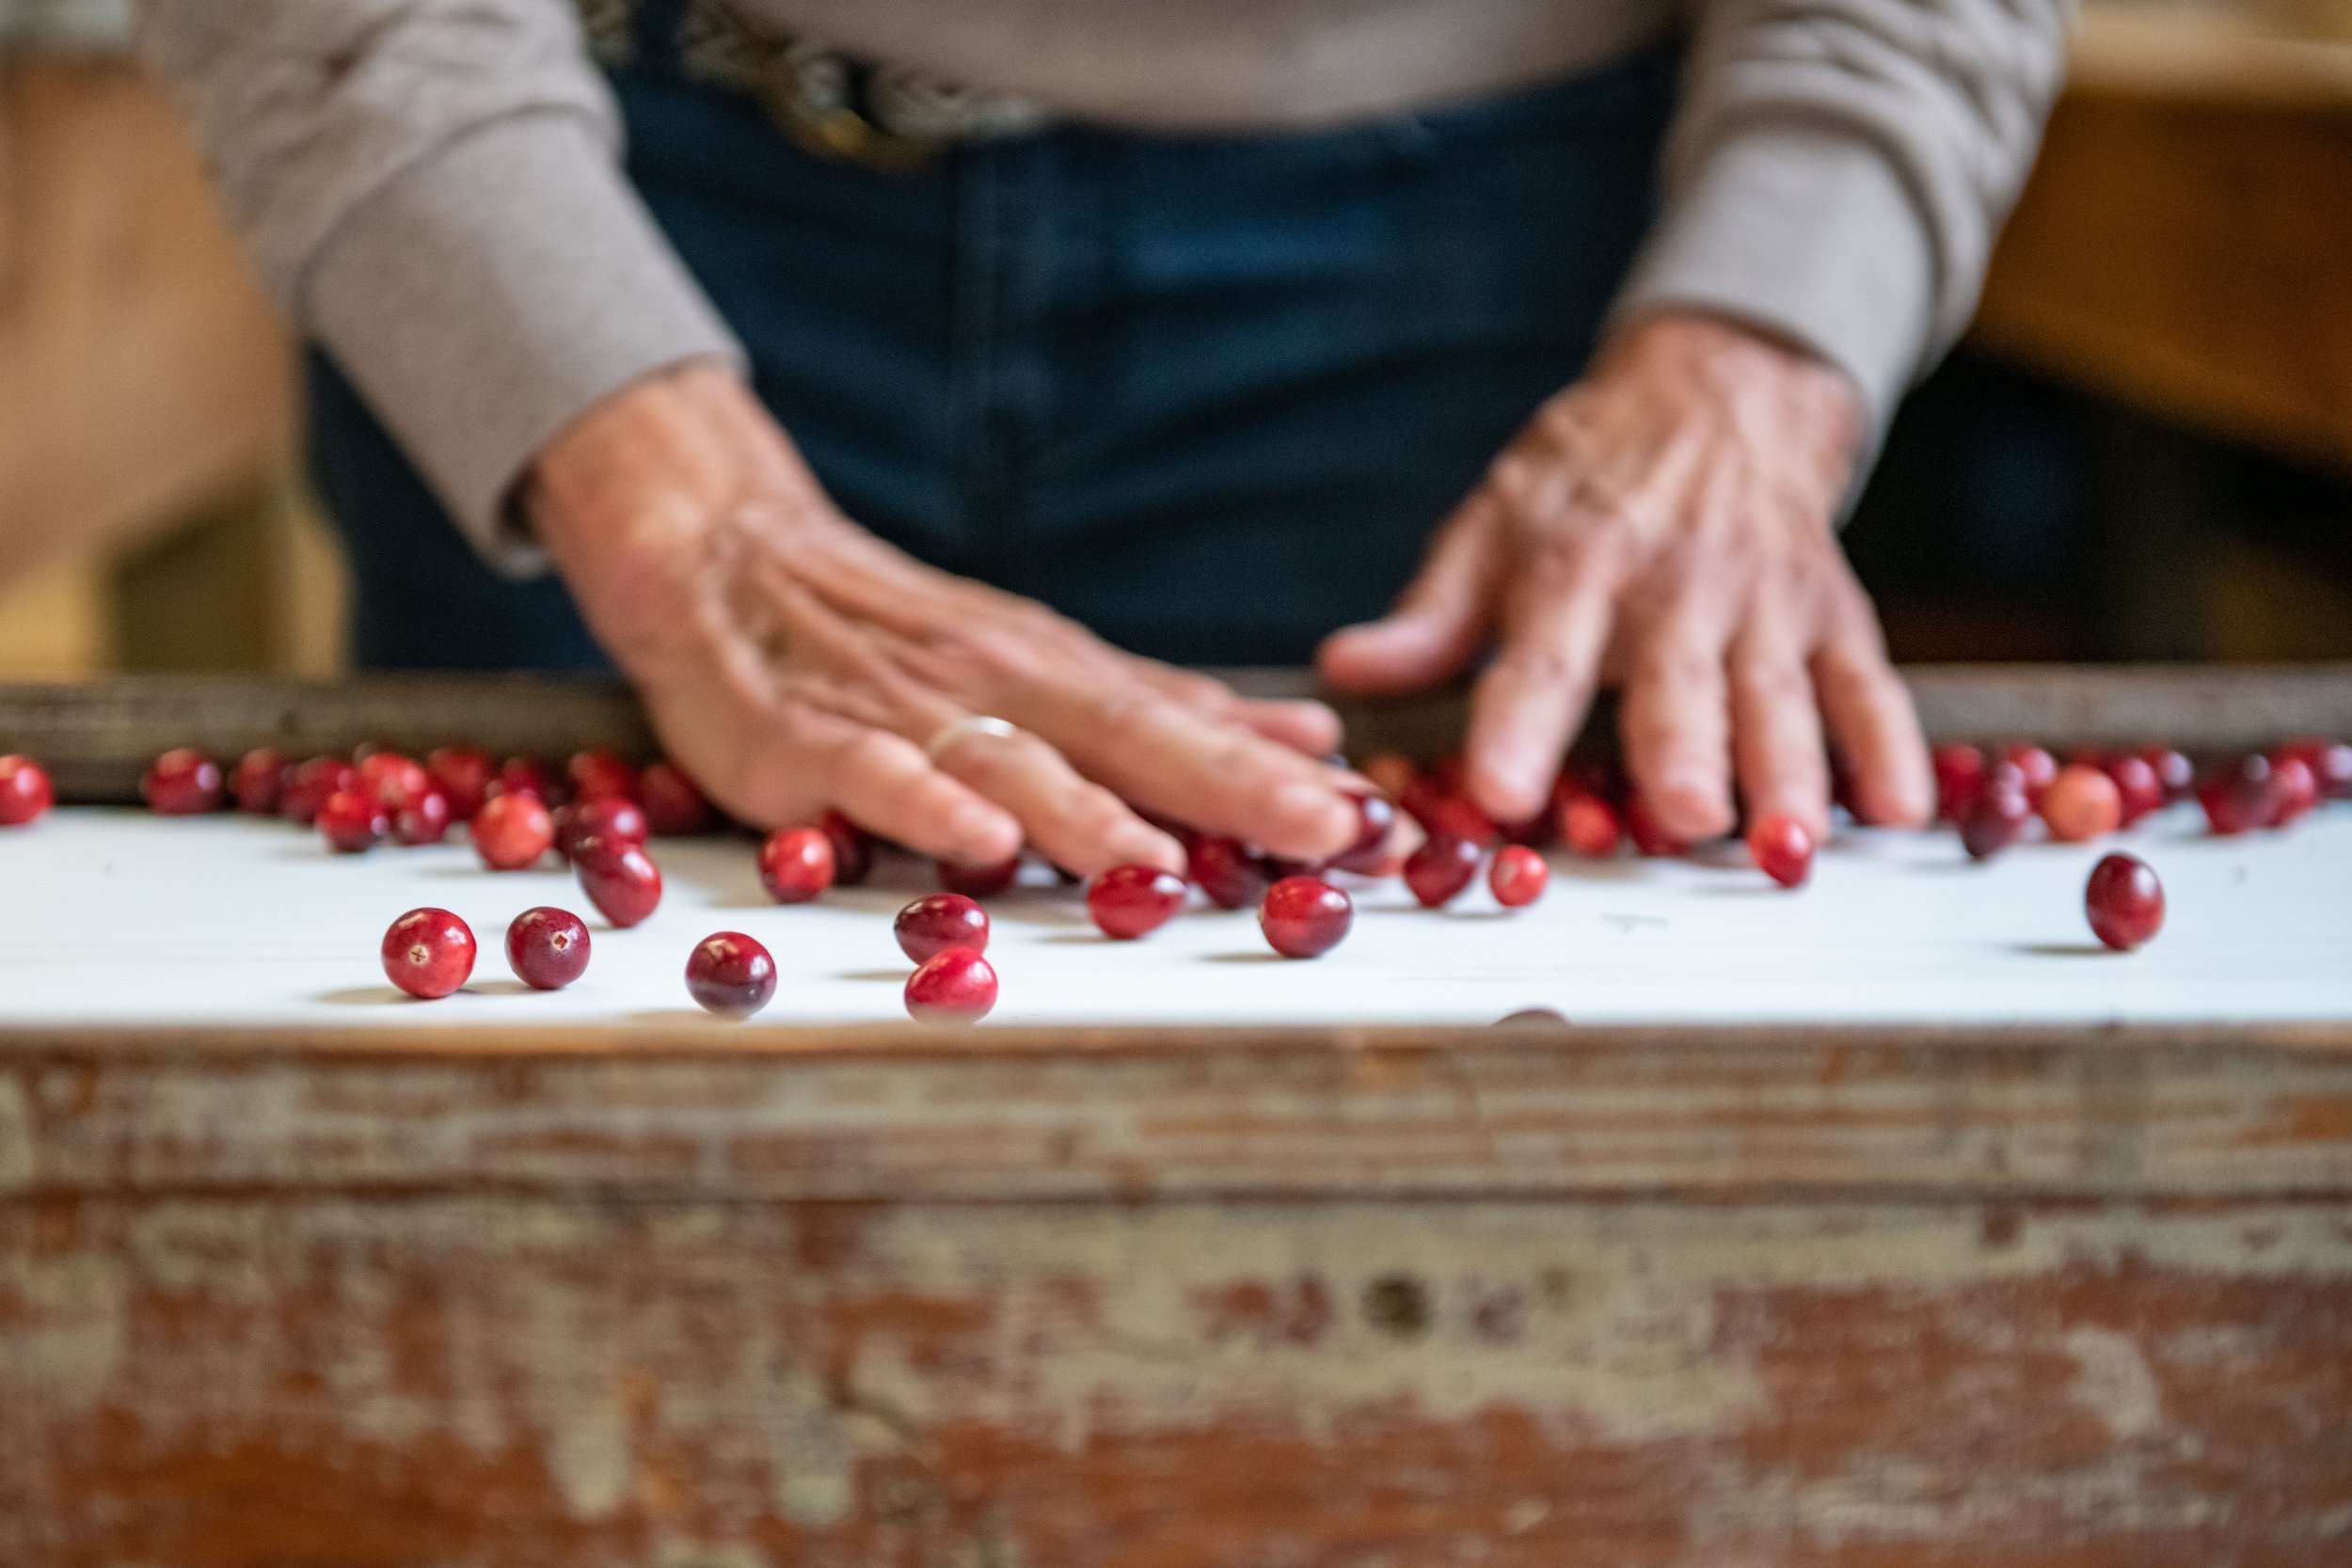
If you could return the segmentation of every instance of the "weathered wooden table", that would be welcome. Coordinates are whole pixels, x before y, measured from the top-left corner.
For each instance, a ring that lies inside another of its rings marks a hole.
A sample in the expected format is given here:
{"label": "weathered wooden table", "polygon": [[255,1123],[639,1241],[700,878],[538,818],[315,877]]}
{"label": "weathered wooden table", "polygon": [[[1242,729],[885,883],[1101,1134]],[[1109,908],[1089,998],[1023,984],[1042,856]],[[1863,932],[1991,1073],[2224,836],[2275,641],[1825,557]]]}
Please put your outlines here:
{"label": "weathered wooden table", "polygon": [[[2352,1010],[2167,1022],[2050,1021],[1163,1027],[1107,1010],[1093,1025],[700,1027],[691,1019],[522,1022],[494,997],[471,1014],[348,1007],[352,1024],[156,1021],[151,971],[58,951],[139,1022],[33,1022],[0,993],[0,1562],[22,1568],[847,1564],[1365,1564],[2312,1565],[2352,1559]],[[633,712],[603,693],[399,683],[307,693],[258,687],[0,693],[0,749],[37,742],[85,799],[119,793],[130,763],[167,739],[421,742],[457,733],[538,750],[632,735]],[[2218,748],[2352,723],[2352,671],[2290,673],[1915,672],[1938,733],[2115,741],[2154,733]],[[2298,834],[2245,841],[2249,921],[2261,891],[2352,853],[2341,806]],[[2352,913],[2316,897],[2289,911],[2319,942],[2280,960],[2324,997],[2352,963]],[[2162,976],[2218,946],[2178,907],[2179,930],[2113,973]],[[1836,857],[1796,903],[1687,898],[1773,916],[1836,895]],[[32,853],[0,834],[0,897],[55,896],[8,872]],[[1435,735],[1426,719],[1373,714],[1359,731]],[[36,831],[91,833],[114,819],[74,812]],[[2145,849],[2201,865],[2187,829]],[[1918,874],[1921,899],[1960,879]]]}

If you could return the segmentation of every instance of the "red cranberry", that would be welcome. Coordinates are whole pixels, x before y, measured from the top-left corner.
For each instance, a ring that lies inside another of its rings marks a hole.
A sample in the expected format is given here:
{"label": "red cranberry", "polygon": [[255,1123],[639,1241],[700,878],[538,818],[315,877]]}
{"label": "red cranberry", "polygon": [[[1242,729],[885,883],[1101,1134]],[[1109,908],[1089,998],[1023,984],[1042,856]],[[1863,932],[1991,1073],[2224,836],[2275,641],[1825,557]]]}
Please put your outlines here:
{"label": "red cranberry", "polygon": [[2190,799],[2196,792],[2195,768],[2187,757],[2177,750],[2162,745],[2151,745],[2141,749],[2137,754],[2154,769],[2165,794],[2165,803],[2171,804]]}
{"label": "red cranberry", "polygon": [[54,802],[54,789],[48,774],[38,763],[20,755],[0,756],[0,826],[17,826],[30,823],[44,814]]}
{"label": "red cranberry", "polygon": [[1418,775],[1418,768],[1409,758],[1395,752],[1376,753],[1365,761],[1360,770],[1365,778],[1391,800],[1399,800],[1411,785]]}
{"label": "red cranberry", "polygon": [[834,882],[835,864],[832,839],[818,827],[790,827],[774,831],[764,841],[757,859],[760,879],[771,897],[779,904],[796,904],[814,900]]}
{"label": "red cranberry", "polygon": [[378,752],[368,756],[358,765],[356,787],[372,795],[391,815],[434,787],[424,766],[395,752]]}
{"label": "red cranberry", "polygon": [[1439,808],[1448,796],[1448,791],[1435,773],[1415,775],[1396,797],[1400,808],[1426,831],[1432,830]]}
{"label": "red cranberry", "polygon": [[390,832],[390,820],[382,804],[369,792],[354,788],[336,792],[326,800],[314,821],[330,847],[338,853],[359,853],[370,849]]}
{"label": "red cranberry", "polygon": [[314,823],[326,800],[337,792],[353,788],[357,782],[357,769],[339,757],[313,757],[295,766],[289,775],[279,797],[278,815],[308,826]]}
{"label": "red cranberry", "polygon": [[453,993],[470,976],[476,958],[476,941],[469,926],[453,912],[435,908],[421,908],[405,913],[391,924],[383,940],[380,956],[387,977],[400,990],[420,999],[437,999]]}
{"label": "red cranberry", "polygon": [[990,919],[980,904],[959,894],[940,893],[916,899],[899,911],[893,926],[896,938],[906,957],[919,964],[950,948],[959,946],[984,953],[990,937]]}
{"label": "red cranberry", "polygon": [[1185,879],[1162,868],[1143,864],[1123,864],[1100,873],[1087,884],[1086,900],[1090,916],[1104,934],[1116,940],[1136,940],[1171,920],[1183,907],[1189,890]]}
{"label": "red cranberry", "polygon": [[568,783],[559,778],[545,763],[534,757],[517,755],[506,758],[489,793],[494,798],[501,795],[529,795],[539,800],[551,809],[567,802],[572,798]]}
{"label": "red cranberry", "polygon": [[2322,798],[2329,800],[2352,799],[2352,744],[2324,737],[2308,736],[2290,741],[2284,749],[2285,753],[2300,757],[2311,769]]}
{"label": "red cranberry", "polygon": [[638,769],[610,750],[600,748],[576,753],[567,761],[566,773],[574,788],[576,800],[585,800],[608,797],[619,797],[635,800],[639,787]]}
{"label": "red cranberry", "polygon": [[937,863],[937,876],[943,889],[977,899],[984,899],[1000,894],[1012,886],[1018,876],[1020,862],[1018,855],[997,864],[983,866],[973,866],[944,860]]}
{"label": "red cranberry", "polygon": [[240,761],[230,784],[240,813],[256,816],[276,816],[290,768],[288,758],[275,749],[264,747],[249,751]]}
{"label": "red cranberry", "polygon": [[641,844],[590,834],[575,846],[574,863],[580,885],[590,900],[616,928],[627,928],[641,924],[656,911],[663,891],[661,873]]}
{"label": "red cranberry", "polygon": [[1772,880],[1786,888],[1797,888],[1808,879],[1815,849],[1812,834],[1802,822],[1787,815],[1771,815],[1756,821],[1746,834],[1746,844],[1756,863]]}
{"label": "red cranberry", "polygon": [[427,755],[424,766],[432,782],[445,796],[453,821],[470,822],[487,800],[495,774],[491,758],[481,748],[470,746],[453,746],[437,749]]}
{"label": "red cranberry", "polygon": [[2119,827],[2128,827],[2162,807],[2166,797],[2165,787],[2153,766],[2142,755],[2136,753],[2121,753],[2107,758],[2104,768],[2116,786],[2120,809]]}
{"label": "red cranberry", "polygon": [[724,1017],[742,1019],[759,1012],[773,999],[778,976],[772,956],[759,942],[741,932],[720,932],[705,938],[691,953],[685,970],[686,986],[694,1001],[707,1011]]}
{"label": "red cranberry", "polygon": [[2111,777],[2099,767],[2073,762],[2061,769],[2043,793],[2039,809],[2053,840],[2061,843],[2084,843],[2115,831],[2122,821],[2122,793]]}
{"label": "red cranberry", "polygon": [[1490,847],[1502,840],[1502,831],[1485,811],[1465,796],[1449,796],[1438,805],[1428,831],[1433,833],[1444,833],[1466,839],[1482,847]]}
{"label": "red cranberry", "polygon": [[1406,859],[1403,875],[1407,887],[1418,902],[1426,908],[1438,908],[1447,904],[1467,888],[1476,874],[1484,851],[1473,842],[1450,835],[1432,835]]}
{"label": "red cranberry", "polygon": [[2086,888],[2086,912],[2095,935],[2109,948],[2127,951],[2144,944],[2162,927],[2166,899],[2159,880],[2152,868],[2131,855],[2117,853],[2105,856],[2092,870]]}
{"label": "red cranberry", "polygon": [[538,796],[517,792],[497,794],[485,802],[470,826],[472,842],[485,863],[494,871],[525,869],[537,862],[553,844],[554,832],[551,815]]}
{"label": "red cranberry", "polygon": [[829,809],[819,816],[818,825],[832,842],[834,853],[834,885],[846,887],[863,884],[870,875],[875,854],[875,838],[839,811]]}
{"label": "red cranberry", "polygon": [[159,756],[143,780],[143,793],[151,810],[164,815],[199,815],[219,810],[225,795],[221,768],[208,756],[192,749],[174,749]]}
{"label": "red cranberry", "polygon": [[1298,876],[1282,879],[1270,888],[1259,911],[1261,929],[1273,949],[1286,958],[1306,958],[1318,956],[1344,940],[1352,923],[1353,904],[1345,893],[1316,877]]}
{"label": "red cranberry", "polygon": [[1608,802],[1597,795],[1581,795],[1566,800],[1560,812],[1560,836],[1572,853],[1588,858],[1606,858],[1615,855],[1621,834],[1618,817]]}
{"label": "red cranberry", "polygon": [[1547,889],[1549,873],[1548,863],[1534,848],[1519,844],[1506,844],[1497,850],[1488,870],[1488,884],[1496,902],[1506,908],[1523,907],[1538,900]]}
{"label": "red cranberry", "polygon": [[1990,771],[1961,822],[1961,839],[1969,857],[1982,862],[2021,841],[2033,812],[2019,770],[2002,765]]}
{"label": "red cranberry", "polygon": [[593,833],[615,842],[625,840],[644,847],[649,837],[647,818],[639,806],[623,796],[606,796],[578,799],[552,813],[555,848],[566,859],[571,859],[579,842]]}
{"label": "red cranberry", "polygon": [[639,778],[640,800],[652,834],[662,836],[696,836],[711,832],[717,816],[697,784],[680,768],[665,761],[658,761],[645,767]]}
{"label": "red cranberry", "polygon": [[2243,757],[2206,779],[2200,786],[2199,797],[2213,834],[2228,836],[2268,825],[2275,819],[2277,803],[2272,768],[2267,758],[2258,753]]}
{"label": "red cranberry", "polygon": [[589,963],[592,944],[587,927],[577,915],[558,908],[541,906],[525,911],[511,923],[506,935],[506,951],[511,969],[527,985],[538,990],[559,990],[579,978]]}
{"label": "red cranberry", "polygon": [[951,946],[924,960],[905,983],[904,1005],[911,1017],[926,1022],[974,1023],[993,1009],[998,994],[998,979],[993,968],[979,952],[968,947]]}
{"label": "red cranberry", "polygon": [[1263,858],[1238,840],[1225,835],[1197,834],[1188,847],[1188,875],[1220,909],[1232,910],[1255,907],[1274,879]]}
{"label": "red cranberry", "polygon": [[2023,773],[2028,803],[2035,811],[2040,809],[2042,794],[2055,780],[2058,771],[2058,760],[2045,749],[2030,742],[2015,741],[2004,745],[1999,751],[1999,760],[2015,765]]}
{"label": "red cranberry", "polygon": [[2303,755],[2285,752],[2273,757],[2273,810],[2270,827],[2284,828],[2317,806],[2322,798],[2315,776]]}
{"label": "red cranberry", "polygon": [[1353,796],[1359,810],[1359,832],[1355,841],[1330,863],[1334,868],[1362,875],[1376,875],[1385,862],[1387,842],[1397,815],[1395,804],[1385,796],[1370,793],[1358,793]]}
{"label": "red cranberry", "polygon": [[397,843],[409,847],[442,842],[451,822],[452,815],[446,796],[436,787],[428,786],[423,792],[405,802],[391,814],[391,835]]}
{"label": "red cranberry", "polygon": [[1645,857],[1661,858],[1680,857],[1688,852],[1688,843],[1669,833],[1654,816],[1644,799],[1636,793],[1627,800],[1624,816],[1627,833],[1638,853]]}
{"label": "red cranberry", "polygon": [[1937,787],[1939,819],[1957,823],[1973,800],[1985,771],[1985,757],[1976,746],[1954,741],[1935,748],[1931,757]]}

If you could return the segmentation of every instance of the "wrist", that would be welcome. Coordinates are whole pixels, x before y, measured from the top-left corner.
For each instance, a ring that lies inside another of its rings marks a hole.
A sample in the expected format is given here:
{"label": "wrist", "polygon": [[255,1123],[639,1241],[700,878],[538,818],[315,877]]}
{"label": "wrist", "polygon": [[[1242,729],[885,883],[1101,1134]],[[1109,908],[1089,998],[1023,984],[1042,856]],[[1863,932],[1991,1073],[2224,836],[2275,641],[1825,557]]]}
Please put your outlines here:
{"label": "wrist", "polygon": [[1594,376],[1626,376],[1680,387],[1733,411],[1740,423],[1769,420],[1782,437],[1796,436],[1825,468],[1834,469],[1842,486],[1864,446],[1864,404],[1858,389],[1843,370],[1791,339],[1752,323],[1703,309],[1672,307],[1649,312],[1625,323],[1604,346],[1595,365]]}

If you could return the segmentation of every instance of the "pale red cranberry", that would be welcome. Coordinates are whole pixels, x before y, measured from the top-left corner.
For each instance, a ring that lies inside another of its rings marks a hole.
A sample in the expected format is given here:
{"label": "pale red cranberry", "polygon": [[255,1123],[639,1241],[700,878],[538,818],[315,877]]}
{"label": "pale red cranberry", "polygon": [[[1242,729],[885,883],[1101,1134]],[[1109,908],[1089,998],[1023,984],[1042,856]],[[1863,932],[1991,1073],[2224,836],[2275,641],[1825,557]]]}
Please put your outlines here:
{"label": "pale red cranberry", "polygon": [[384,971],[393,985],[409,995],[427,1000],[445,997],[462,986],[471,974],[477,955],[474,934],[463,920],[450,911],[424,907],[406,912],[392,923],[382,941],[381,956]]}
{"label": "pale red cranberry", "polygon": [[2342,740],[2317,736],[2305,736],[2290,741],[2284,749],[2285,753],[2300,757],[2311,769],[2322,798],[2329,800],[2352,800],[2352,745]]}
{"label": "pale red cranberry", "polygon": [[1484,851],[1474,842],[1448,835],[1432,835],[1406,859],[1403,875],[1409,893],[1425,908],[1440,908],[1451,901],[1467,888],[1477,873]]}
{"label": "pale red cranberry", "polygon": [[499,793],[485,802],[469,828],[473,845],[486,866],[495,871],[525,869],[534,864],[553,844],[554,831],[551,814],[539,797],[525,792]]}
{"label": "pale red cranberry", "polygon": [[1113,867],[1094,877],[1087,885],[1086,899],[1090,917],[1104,934],[1117,940],[1136,940],[1164,925],[1181,911],[1189,891],[1186,880],[1160,867],[1143,864],[1127,864]]}
{"label": "pale red cranberry", "polygon": [[2128,752],[2110,756],[2104,764],[2105,770],[2116,785],[2120,808],[2120,826],[2127,828],[2159,809],[2167,802],[2165,786],[2154,767],[2142,754]]}
{"label": "pale red cranberry", "polygon": [[664,887],[660,870],[642,845],[622,839],[605,839],[592,834],[580,840],[575,847],[574,864],[580,886],[591,901],[616,928],[629,928],[646,920],[659,906]]}
{"label": "pale red cranberry", "polygon": [[337,791],[324,802],[314,821],[331,849],[339,853],[359,853],[371,848],[390,832],[389,816],[373,795],[360,788]]}
{"label": "pale red cranberry", "polygon": [[20,826],[32,822],[47,812],[55,801],[55,791],[49,776],[40,765],[22,755],[0,756],[0,826]]}
{"label": "pale red cranberry", "polygon": [[2085,901],[2087,916],[2095,935],[2109,948],[2129,951],[2143,944],[2160,929],[2166,911],[2163,889],[2153,870],[2133,856],[2118,853],[2103,858],[2091,872],[2086,887]]}
{"label": "pale red cranberry", "polygon": [[685,971],[687,989],[696,1004],[713,1014],[741,1020],[758,1012],[771,1001],[777,986],[777,971],[771,952],[754,938],[740,932],[719,932],[706,938],[691,952]]}
{"label": "pale red cranberry", "polygon": [[425,767],[399,752],[385,751],[371,753],[358,764],[356,787],[372,795],[389,816],[434,787]]}
{"label": "pale red cranberry", "polygon": [[796,904],[815,900],[833,884],[836,865],[832,839],[819,827],[807,826],[778,829],[765,838],[758,855],[759,879],[771,896],[779,904]]}
{"label": "pale red cranberry", "polygon": [[1268,891],[1260,910],[1260,926],[1273,950],[1287,958],[1305,958],[1317,957],[1344,940],[1352,923],[1353,905],[1346,893],[1312,876],[1294,876],[1276,882]]}
{"label": "pale red cranberry", "polygon": [[453,820],[470,823],[488,798],[496,773],[491,757],[479,747],[462,745],[438,748],[426,756],[424,766],[435,786],[440,790],[447,800]]}
{"label": "pale red cranberry", "polygon": [[583,800],[610,797],[635,800],[639,787],[638,769],[610,750],[600,748],[575,753],[566,764],[566,775],[573,786],[575,799]]}
{"label": "pale red cranberry", "polygon": [[1793,816],[1777,814],[1762,817],[1749,829],[1745,843],[1757,866],[1772,880],[1784,888],[1795,888],[1808,880],[1816,847],[1810,831]]}
{"label": "pale red cranberry", "polygon": [[651,833],[660,836],[696,836],[709,832],[716,824],[716,814],[704,794],[689,775],[671,762],[658,761],[645,767],[639,778],[640,799]]}
{"label": "pale red cranberry", "polygon": [[525,911],[509,925],[505,942],[508,960],[516,976],[532,989],[550,991],[562,989],[578,979],[589,964],[592,947],[590,933],[580,917],[564,909],[541,906]]}
{"label": "pale red cranberry", "polygon": [[1523,907],[1538,900],[1549,886],[1549,864],[1535,849],[1520,844],[1508,844],[1498,848],[1488,869],[1488,886],[1497,903],[1506,908]]}
{"label": "pale red cranberry", "polygon": [[350,763],[336,757],[312,757],[294,767],[279,796],[278,815],[307,826],[313,824],[327,799],[336,793],[353,788],[357,783],[357,770]]}
{"label": "pale red cranberry", "polygon": [[2099,767],[2072,762],[2060,770],[2043,793],[2038,809],[2054,841],[2061,843],[2084,843],[2113,832],[2121,825],[2122,810],[2121,792],[2113,779]]}
{"label": "pale red cranberry", "polygon": [[899,911],[893,926],[896,938],[906,957],[919,964],[950,948],[959,946],[984,953],[992,927],[985,910],[976,901],[959,894],[940,893],[914,900]]}
{"label": "pale red cranberry", "polygon": [[2045,749],[2032,742],[2013,741],[2000,747],[1998,760],[2012,764],[2021,770],[2029,805],[2037,812],[2040,808],[2042,795],[2058,773],[2058,760]]}
{"label": "pale red cranberry", "polygon": [[1560,809],[1560,835],[1569,851],[1584,858],[1606,858],[1615,855],[1620,838],[1620,826],[1616,812],[1598,795],[1581,794],[1567,800]]}
{"label": "pale red cranberry", "polygon": [[923,962],[907,980],[903,1002],[911,1017],[925,1022],[973,1023],[992,1010],[999,995],[996,973],[980,953],[969,947],[956,946],[945,949]]}
{"label": "pale red cranberry", "polygon": [[2272,757],[2273,787],[2272,828],[2285,828],[2317,806],[2323,798],[2314,773],[2303,754],[2286,751]]}
{"label": "pale red cranberry", "polygon": [[158,814],[174,816],[205,814],[220,810],[226,794],[220,766],[199,751],[183,748],[167,752],[155,760],[143,780],[143,793],[150,807]]}

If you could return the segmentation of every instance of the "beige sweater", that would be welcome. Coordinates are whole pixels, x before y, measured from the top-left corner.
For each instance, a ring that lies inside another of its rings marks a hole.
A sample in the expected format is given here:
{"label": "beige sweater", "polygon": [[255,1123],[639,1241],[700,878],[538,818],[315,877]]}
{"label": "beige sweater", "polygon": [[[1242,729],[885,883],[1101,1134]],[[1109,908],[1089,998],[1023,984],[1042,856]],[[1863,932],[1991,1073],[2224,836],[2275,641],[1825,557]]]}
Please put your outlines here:
{"label": "beige sweater", "polygon": [[[1593,67],[1687,24],[1693,45],[1667,157],[1668,205],[1618,303],[1619,314],[1684,303],[1735,314],[1804,343],[1848,372],[1877,420],[1966,323],[1997,226],[2014,198],[2059,79],[2074,0],[1697,0],[1694,18],[1666,0],[737,0],[738,8],[866,56],[1034,98],[1070,117],[1147,128],[1312,127],[1432,105]],[[486,557],[518,572],[537,562],[508,526],[506,499],[538,446],[596,399],[667,364],[741,352],[616,169],[617,118],[567,0],[143,0],[141,45],[189,117],[267,283],[302,329],[333,352]]]}

